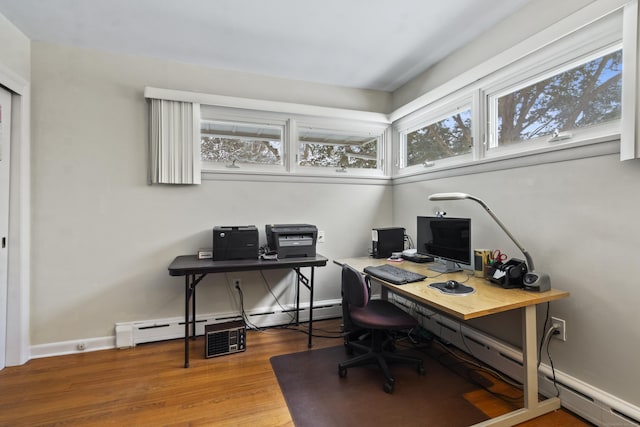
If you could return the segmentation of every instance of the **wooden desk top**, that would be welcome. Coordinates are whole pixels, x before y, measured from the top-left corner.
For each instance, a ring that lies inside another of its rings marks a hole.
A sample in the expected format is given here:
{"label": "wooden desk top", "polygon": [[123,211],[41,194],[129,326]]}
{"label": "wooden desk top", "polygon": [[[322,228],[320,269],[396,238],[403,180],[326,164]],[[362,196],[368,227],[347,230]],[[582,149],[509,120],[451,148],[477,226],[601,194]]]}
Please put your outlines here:
{"label": "wooden desk top", "polygon": [[[421,264],[408,261],[398,262],[389,262],[384,259],[376,259],[363,257],[334,260],[335,264],[340,265],[347,264],[362,272],[366,266],[379,265],[387,263],[403,269],[426,275],[428,278],[423,281],[400,285],[395,285],[378,279],[374,279],[391,291],[415,301],[426,304],[460,319],[466,320],[564,298],[569,297],[569,292],[554,289],[544,292],[532,292],[521,289],[505,289],[482,278],[474,277],[471,271],[442,274],[428,269],[428,264]],[[429,283],[446,281],[456,280],[474,288],[474,293],[461,295],[445,294],[438,290],[428,286]]]}

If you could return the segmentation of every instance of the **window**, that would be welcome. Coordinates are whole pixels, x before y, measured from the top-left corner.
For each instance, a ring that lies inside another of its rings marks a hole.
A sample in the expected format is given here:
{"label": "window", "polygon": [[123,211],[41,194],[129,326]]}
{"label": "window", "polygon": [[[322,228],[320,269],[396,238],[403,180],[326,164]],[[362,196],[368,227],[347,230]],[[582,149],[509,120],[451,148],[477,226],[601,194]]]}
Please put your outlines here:
{"label": "window", "polygon": [[558,141],[570,138],[573,132],[587,129],[613,121],[619,120],[621,115],[622,73],[622,50],[617,50],[594,59],[548,78],[535,82],[494,99],[497,104],[496,136],[492,138],[488,149],[516,144],[522,144],[545,137],[544,141]]}
{"label": "window", "polygon": [[558,159],[578,158],[590,154],[589,145],[615,141],[622,134],[623,76],[623,8],[603,11],[594,5],[589,23],[570,17],[548,33],[547,41],[531,38],[423,96],[419,107],[400,117],[407,107],[392,113],[398,159],[394,173],[398,177],[429,173],[438,178],[454,174],[462,167],[485,171]]}
{"label": "window", "polygon": [[408,167],[418,165],[428,165],[437,160],[447,159],[471,153],[473,147],[471,129],[471,109],[466,109],[435,122],[406,133],[405,139],[406,153],[404,164]]}
{"label": "window", "polygon": [[240,168],[240,164],[259,165],[270,165],[283,166],[283,127],[233,122],[220,122],[205,120],[201,122],[201,157],[203,162],[224,164],[227,168]]}
{"label": "window", "polygon": [[439,102],[422,109],[413,115],[398,121],[394,124],[394,130],[397,132],[400,150],[396,173],[420,173],[427,168],[447,166],[469,162],[473,160],[474,150],[474,130],[472,126],[473,118],[473,96],[469,96],[445,102]]}
{"label": "window", "polygon": [[330,167],[345,171],[349,168],[377,169],[379,165],[378,152],[380,137],[373,135],[361,135],[353,133],[340,132],[306,127],[298,127],[297,131],[298,137],[298,155],[297,162],[298,166]]}
{"label": "window", "polygon": [[[305,113],[314,112],[314,108],[282,103],[255,103],[260,109],[249,109],[216,105],[201,105],[200,141],[202,169],[205,173],[244,174],[261,174],[325,176],[339,176],[345,173],[358,177],[384,178],[382,153],[385,146],[385,137],[389,124],[386,115],[358,111],[318,108],[318,115],[297,113],[296,109],[303,109]],[[274,107],[270,111],[265,107]],[[238,102],[247,103],[246,99]]]}

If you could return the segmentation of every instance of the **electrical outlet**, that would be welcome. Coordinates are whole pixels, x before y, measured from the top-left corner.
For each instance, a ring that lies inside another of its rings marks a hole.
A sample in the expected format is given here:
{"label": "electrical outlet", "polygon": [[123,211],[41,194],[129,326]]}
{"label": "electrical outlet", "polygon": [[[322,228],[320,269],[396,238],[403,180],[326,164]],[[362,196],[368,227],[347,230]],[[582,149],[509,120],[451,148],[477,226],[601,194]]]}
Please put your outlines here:
{"label": "electrical outlet", "polygon": [[552,322],[552,327],[555,327],[555,330],[553,334],[552,333],[552,338],[555,338],[564,341],[566,341],[566,324],[565,320],[553,317],[551,318]]}
{"label": "electrical outlet", "polygon": [[240,287],[242,282],[241,279],[237,278],[235,278],[234,280],[233,278],[233,283],[236,288]]}
{"label": "electrical outlet", "polygon": [[325,232],[323,231],[318,231],[317,234],[317,243],[324,243],[325,241]]}

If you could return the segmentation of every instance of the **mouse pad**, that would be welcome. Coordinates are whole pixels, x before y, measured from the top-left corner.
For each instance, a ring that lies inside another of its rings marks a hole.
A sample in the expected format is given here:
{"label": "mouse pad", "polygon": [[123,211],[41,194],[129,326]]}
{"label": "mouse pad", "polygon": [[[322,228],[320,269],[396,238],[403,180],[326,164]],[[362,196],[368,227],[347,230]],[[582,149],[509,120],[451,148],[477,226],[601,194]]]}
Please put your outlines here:
{"label": "mouse pad", "polygon": [[446,282],[437,282],[429,284],[430,287],[440,290],[443,293],[447,294],[460,295],[464,295],[474,293],[475,289],[469,286],[467,286],[461,283],[459,285],[457,288],[453,289],[446,288]]}

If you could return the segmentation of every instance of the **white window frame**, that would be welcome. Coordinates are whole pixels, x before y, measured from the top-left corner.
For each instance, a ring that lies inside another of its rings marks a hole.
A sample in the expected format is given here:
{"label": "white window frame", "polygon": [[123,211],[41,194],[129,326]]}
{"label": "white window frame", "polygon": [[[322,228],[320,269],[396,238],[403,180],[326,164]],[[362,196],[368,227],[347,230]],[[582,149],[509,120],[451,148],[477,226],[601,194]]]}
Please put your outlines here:
{"label": "white window frame", "polygon": [[[291,145],[294,151],[292,169],[294,173],[307,176],[338,176],[371,177],[383,178],[389,176],[388,169],[385,164],[389,124],[383,123],[360,122],[351,120],[347,121],[340,119],[323,119],[316,117],[294,117],[292,121],[292,135],[294,135],[294,141]],[[343,169],[334,167],[308,166],[302,166],[298,164],[298,155],[300,144],[298,133],[299,128],[313,128],[330,133],[377,138],[377,168],[347,168]]]}
{"label": "white window frame", "polygon": [[419,174],[427,170],[446,168],[471,162],[477,158],[475,145],[468,154],[433,161],[426,164],[408,166],[406,162],[407,156],[407,134],[431,125],[465,110],[471,110],[472,130],[472,139],[477,141],[476,132],[476,118],[474,114],[477,94],[473,94],[464,96],[456,97],[452,100],[438,102],[433,105],[424,108],[414,114],[394,123],[393,129],[396,136],[395,150],[398,154],[394,167],[394,177]]}
{"label": "white window frame", "polygon": [[[203,120],[242,122],[248,124],[258,124],[283,127],[284,139],[283,151],[284,163],[283,167],[271,165],[246,165],[239,168],[228,168],[223,165],[210,163],[202,166],[202,179],[251,180],[257,179],[256,175],[272,181],[321,182],[358,182],[364,179],[370,184],[387,184],[391,178],[389,171],[385,164],[391,153],[389,141],[391,122],[387,114],[355,110],[243,98],[159,88],[145,87],[145,97],[199,103],[201,107],[201,116]],[[378,169],[347,169],[347,174],[338,172],[333,168],[318,168],[311,169],[296,167],[295,154],[297,150],[296,121],[327,129],[340,130],[380,135],[378,150]]]}
{"label": "white window frame", "polygon": [[203,173],[218,173],[231,174],[254,173],[262,174],[277,173],[286,173],[289,169],[288,165],[289,149],[289,136],[287,126],[288,122],[285,116],[265,112],[248,110],[239,110],[208,105],[201,105],[201,120],[204,121],[234,123],[267,127],[280,129],[282,138],[282,165],[254,164],[250,164],[236,163],[235,165],[227,164],[222,164],[217,162],[201,161],[201,169]]}
{"label": "white window frame", "polygon": [[[525,86],[542,75],[553,75],[597,57],[631,44],[624,40],[637,35],[637,25],[630,29],[627,21],[637,24],[638,19],[629,18],[629,14],[637,13],[637,1],[605,0],[587,6],[539,33],[401,107],[390,114],[393,124],[395,150],[397,154],[394,177],[398,183],[474,173],[591,156],[609,154],[620,150],[620,143],[615,147],[610,143],[624,141],[623,126],[620,121],[575,132],[571,140],[556,143],[524,144],[487,153],[487,146],[490,136],[490,121],[496,116],[490,109],[489,98],[496,99],[497,93],[508,93],[510,89],[520,85]],[[474,159],[466,163],[449,163],[441,162],[427,168],[399,168],[402,154],[401,132],[408,127],[406,123],[416,119],[426,111],[454,99],[458,99],[465,94],[472,97],[472,121],[474,140]],[[632,68],[634,76],[636,67],[629,67],[627,55],[623,54],[623,86],[628,82],[628,68]],[[625,88],[623,95],[623,119],[630,114],[624,99]]]}
{"label": "white window frame", "polygon": [[605,137],[619,138],[621,125],[621,121],[617,120],[597,126],[578,130],[572,130],[568,138],[556,142],[546,136],[505,147],[497,147],[498,131],[498,113],[497,109],[498,99],[505,95],[557,75],[615,51],[622,49],[622,32],[619,25],[623,17],[614,13],[593,24],[589,29],[576,32],[541,51],[535,53],[495,74],[484,88],[487,107],[487,138],[482,158],[493,159],[531,151],[553,151],[559,146],[602,141]]}

